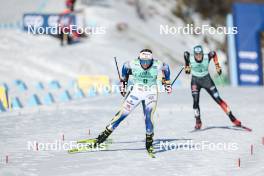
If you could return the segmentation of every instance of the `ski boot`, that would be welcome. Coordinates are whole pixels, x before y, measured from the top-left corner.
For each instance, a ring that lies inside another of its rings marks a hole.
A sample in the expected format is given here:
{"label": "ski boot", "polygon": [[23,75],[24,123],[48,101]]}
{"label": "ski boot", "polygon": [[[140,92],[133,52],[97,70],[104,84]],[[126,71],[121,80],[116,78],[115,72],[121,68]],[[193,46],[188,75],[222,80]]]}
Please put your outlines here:
{"label": "ski boot", "polygon": [[149,155],[150,156],[153,158],[155,158],[154,153],[153,155],[154,150],[153,145],[153,139],[154,133],[150,134],[146,134],[146,148]]}
{"label": "ski boot", "polygon": [[201,129],[202,125],[202,120],[201,122],[200,116],[196,116],[198,117],[195,117],[196,121],[195,128],[197,130]]}
{"label": "ski boot", "polygon": [[236,126],[240,127],[241,125],[241,121],[237,119],[233,120],[232,123]]}
{"label": "ski boot", "polygon": [[112,131],[106,128],[102,133],[100,133],[96,139],[96,143],[95,141],[94,147],[98,146],[102,143],[109,137],[112,132]]}
{"label": "ski boot", "polygon": [[240,127],[241,125],[241,121],[235,118],[231,111],[228,113],[228,115],[232,123],[236,126]]}

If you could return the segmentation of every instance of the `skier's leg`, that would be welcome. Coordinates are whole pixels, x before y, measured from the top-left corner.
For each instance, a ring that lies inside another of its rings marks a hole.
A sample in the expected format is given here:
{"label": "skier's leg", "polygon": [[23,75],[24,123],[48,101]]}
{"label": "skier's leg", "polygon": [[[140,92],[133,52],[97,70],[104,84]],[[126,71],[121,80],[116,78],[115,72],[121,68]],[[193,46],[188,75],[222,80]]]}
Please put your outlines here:
{"label": "skier's leg", "polygon": [[228,116],[233,123],[237,126],[240,126],[241,124],[241,122],[240,121],[236,119],[226,102],[221,98],[217,89],[213,81],[211,80],[210,79],[210,84],[209,84],[210,86],[206,88],[206,90],[211,96],[215,101],[222,109]]}
{"label": "skier's leg", "polygon": [[202,125],[200,114],[200,108],[199,104],[200,92],[201,88],[199,84],[197,82],[193,76],[191,83],[191,88],[193,100],[193,104],[194,116],[196,120],[195,130],[196,129],[200,129]]}
{"label": "skier's leg", "polygon": [[157,94],[149,94],[142,103],[143,104],[145,120],[146,130],[146,149],[150,152],[154,151],[153,150],[153,142],[154,130],[154,126],[153,117],[156,109],[157,101]]}
{"label": "skier's leg", "polygon": [[128,94],[123,104],[122,105],[120,110],[111,121],[109,125],[106,127],[112,131],[130,114],[136,107],[141,101],[140,97],[134,92]]}
{"label": "skier's leg", "polygon": [[125,99],[123,104],[122,104],[121,108],[118,112],[106,127],[106,128],[102,133],[101,132],[97,138],[97,145],[105,141],[110,135],[113,131],[135,108],[140,102],[141,100],[135,92],[132,92],[128,93]]}
{"label": "skier's leg", "polygon": [[60,31],[59,36],[61,46],[65,45],[64,44],[64,35],[62,31]]}
{"label": "skier's leg", "polygon": [[154,131],[154,127],[153,118],[156,108],[157,101],[154,101],[148,104],[147,105],[145,101],[142,103],[146,104],[145,107],[145,115],[144,113],[145,118],[146,132],[146,134],[152,134]]}

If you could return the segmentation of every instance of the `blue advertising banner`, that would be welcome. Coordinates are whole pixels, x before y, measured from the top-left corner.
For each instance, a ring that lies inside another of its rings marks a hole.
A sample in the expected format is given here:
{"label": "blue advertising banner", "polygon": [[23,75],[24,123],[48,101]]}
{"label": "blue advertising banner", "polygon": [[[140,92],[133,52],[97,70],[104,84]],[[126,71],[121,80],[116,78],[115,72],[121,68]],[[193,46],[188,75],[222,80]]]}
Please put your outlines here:
{"label": "blue advertising banner", "polygon": [[27,13],[23,15],[23,30],[34,34],[58,34],[58,26],[60,25],[63,27],[72,25],[72,26],[76,25],[76,16],[73,14],[47,14],[31,13]]}
{"label": "blue advertising banner", "polygon": [[238,33],[235,37],[236,47],[237,64],[237,68],[238,84],[245,86],[263,85],[263,76],[262,59],[260,41],[260,32],[264,30],[264,4],[239,3],[235,3],[233,6],[233,10],[234,26],[238,28]]}

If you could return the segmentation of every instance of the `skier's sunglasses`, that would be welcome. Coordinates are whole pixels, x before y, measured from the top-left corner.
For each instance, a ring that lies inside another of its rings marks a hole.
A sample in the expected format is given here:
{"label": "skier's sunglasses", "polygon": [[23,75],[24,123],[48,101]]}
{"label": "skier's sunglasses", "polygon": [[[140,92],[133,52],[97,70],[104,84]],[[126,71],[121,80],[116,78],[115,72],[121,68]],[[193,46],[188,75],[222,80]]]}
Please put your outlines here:
{"label": "skier's sunglasses", "polygon": [[198,56],[202,56],[204,54],[202,53],[196,53],[193,55]]}
{"label": "skier's sunglasses", "polygon": [[140,59],[140,64],[143,65],[151,65],[152,61],[152,59],[150,60],[144,60]]}

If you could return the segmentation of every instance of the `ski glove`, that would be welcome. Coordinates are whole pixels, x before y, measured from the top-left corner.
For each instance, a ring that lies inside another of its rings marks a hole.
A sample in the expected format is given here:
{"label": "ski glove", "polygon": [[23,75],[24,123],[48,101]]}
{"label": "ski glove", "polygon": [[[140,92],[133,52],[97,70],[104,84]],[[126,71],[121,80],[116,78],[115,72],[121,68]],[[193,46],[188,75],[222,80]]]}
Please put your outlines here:
{"label": "ski glove", "polygon": [[172,91],[172,87],[170,81],[171,80],[165,80],[164,78],[163,82],[164,88],[165,86],[165,90],[169,95]]}
{"label": "ski glove", "polygon": [[185,73],[188,74],[192,73],[191,72],[191,70],[190,66],[185,66],[184,70],[185,68]]}
{"label": "ski glove", "polygon": [[222,69],[220,65],[219,64],[218,62],[216,65],[215,63],[217,73],[220,75],[222,74]]}
{"label": "ski glove", "polygon": [[166,84],[165,87],[166,92],[169,94],[173,93],[172,92],[172,88],[171,84]]}
{"label": "ski glove", "polygon": [[126,92],[127,81],[121,80],[120,83],[120,92],[123,97],[125,96]]}

